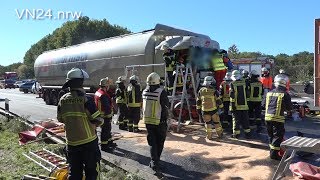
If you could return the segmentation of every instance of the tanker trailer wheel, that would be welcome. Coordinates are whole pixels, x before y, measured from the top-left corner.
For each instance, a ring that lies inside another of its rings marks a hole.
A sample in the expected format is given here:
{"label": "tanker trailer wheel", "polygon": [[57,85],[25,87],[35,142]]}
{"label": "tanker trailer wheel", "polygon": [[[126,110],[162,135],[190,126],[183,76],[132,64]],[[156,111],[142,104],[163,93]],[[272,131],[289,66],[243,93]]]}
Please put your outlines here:
{"label": "tanker trailer wheel", "polygon": [[45,90],[44,93],[43,98],[44,96],[44,100],[46,104],[47,105],[51,105],[52,103],[50,96],[50,92],[47,90]]}
{"label": "tanker trailer wheel", "polygon": [[52,91],[50,94],[51,100],[53,105],[57,106],[59,101],[58,99],[58,95],[57,91]]}
{"label": "tanker trailer wheel", "polygon": [[[174,116],[174,117],[177,121],[179,119],[179,115],[181,106],[181,102],[179,102],[175,104],[174,107],[173,112],[172,112]],[[184,121],[189,119],[189,115],[188,110],[186,106],[188,105],[184,104],[184,106],[182,110],[181,117],[181,121],[184,122]]]}

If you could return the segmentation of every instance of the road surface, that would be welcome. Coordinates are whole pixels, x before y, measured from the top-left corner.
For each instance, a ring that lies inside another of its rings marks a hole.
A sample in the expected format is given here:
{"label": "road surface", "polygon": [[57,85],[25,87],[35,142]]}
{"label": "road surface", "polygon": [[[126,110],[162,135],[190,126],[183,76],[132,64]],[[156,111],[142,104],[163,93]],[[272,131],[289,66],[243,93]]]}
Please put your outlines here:
{"label": "road surface", "polygon": [[[168,179],[270,179],[278,163],[277,161],[273,161],[268,158],[269,153],[267,143],[267,137],[265,133],[258,136],[251,140],[242,139],[238,141],[231,139],[228,134],[221,140],[217,140],[209,141],[205,139],[204,130],[202,126],[190,126],[190,129],[182,129],[186,131],[180,134],[174,133],[168,133],[164,151],[161,158],[163,167],[164,176]],[[112,130],[115,134],[125,137],[116,141],[119,147],[111,154],[103,152],[102,155],[106,160],[112,158],[114,162],[125,165],[129,165],[141,171],[151,172],[148,166],[150,160],[149,155],[149,147],[146,140],[146,132],[140,123],[141,128],[145,132],[138,134],[131,133],[119,130],[117,126],[113,125]],[[48,118],[56,119],[56,106],[45,105],[44,101],[33,94],[25,94],[15,89],[0,89],[0,99],[6,98],[10,99],[10,111],[22,116],[29,117],[29,120],[34,121],[44,120]],[[294,136],[297,130],[304,132],[308,138],[310,136],[320,138],[319,125],[319,120],[308,120],[304,121],[296,122],[288,122],[286,126],[286,137]],[[4,108],[4,102],[0,102],[0,106]]]}

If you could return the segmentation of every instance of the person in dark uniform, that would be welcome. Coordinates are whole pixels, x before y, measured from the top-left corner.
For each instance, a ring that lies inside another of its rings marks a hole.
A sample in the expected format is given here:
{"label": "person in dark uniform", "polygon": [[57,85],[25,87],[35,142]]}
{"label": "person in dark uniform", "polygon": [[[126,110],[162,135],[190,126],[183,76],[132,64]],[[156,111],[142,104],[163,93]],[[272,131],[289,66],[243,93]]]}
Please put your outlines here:
{"label": "person in dark uniform", "polygon": [[270,155],[270,159],[281,160],[282,156],[280,152],[280,145],[283,140],[285,132],[284,124],[285,120],[284,111],[292,111],[293,107],[290,95],[286,91],[286,87],[287,83],[285,79],[281,76],[277,75],[274,79],[275,89],[267,93],[265,97],[262,102],[262,106],[265,107],[265,118],[269,139]]}
{"label": "person in dark uniform", "polygon": [[176,62],[177,55],[173,50],[167,47],[165,47],[165,52],[163,54],[163,59],[166,65],[166,67],[165,69],[167,74],[168,82],[168,91],[172,91],[173,89],[174,80],[174,76],[173,73],[176,68],[176,66],[177,60]]}
{"label": "person in dark uniform", "polygon": [[239,138],[240,134],[240,125],[241,125],[244,131],[245,135],[246,138],[250,138],[251,134],[251,131],[249,125],[248,109],[247,100],[249,89],[248,85],[242,78],[241,74],[238,70],[234,70],[232,73],[232,77],[231,77],[233,81],[230,84],[230,111],[232,112],[233,120],[233,133],[232,137],[235,138]]}
{"label": "person in dark uniform", "polygon": [[231,74],[232,76],[231,72],[227,72],[224,79],[220,85],[220,93],[222,97],[223,105],[223,114],[219,115],[222,117],[220,117],[222,125],[223,128],[231,131],[232,129],[232,118],[230,114],[229,115],[230,97],[230,92],[229,94],[230,86],[231,81],[232,83]]}
{"label": "person in dark uniform", "polygon": [[100,179],[100,166],[101,154],[98,143],[98,139],[96,133],[96,127],[102,125],[104,121],[100,116],[100,112],[96,108],[93,98],[89,96],[87,96],[83,88],[83,80],[89,78],[87,73],[83,70],[78,68],[72,68],[67,74],[67,82],[63,85],[63,89],[69,88],[70,92],[66,93],[60,98],[57,109],[57,120],[65,124],[67,149],[67,161],[69,164],[69,171],[68,180],[78,180],[83,178],[83,169],[85,172],[86,179]]}
{"label": "person in dark uniform", "polygon": [[127,125],[128,127],[128,131],[130,132],[134,132],[136,133],[142,131],[138,129],[138,125],[140,120],[140,110],[142,101],[142,97],[141,88],[139,84],[138,83],[138,76],[134,75],[130,77],[130,83],[127,88],[128,98],[128,115],[129,121]]}
{"label": "person in dark uniform", "polygon": [[157,73],[153,72],[153,73],[149,74],[147,78],[147,86],[143,93],[143,119],[146,125],[148,135],[147,136],[148,143],[150,147],[151,160],[149,166],[155,171],[160,171],[160,157],[162,153],[164,147],[164,143],[166,138],[168,113],[169,101],[167,96],[167,92],[160,86],[160,77]]}
{"label": "person in dark uniform", "polygon": [[112,97],[111,96],[108,91],[109,91],[110,85],[112,84],[112,80],[110,78],[106,77],[106,78],[101,79],[99,84],[100,88],[96,91],[94,98],[95,98],[95,103],[102,116],[104,119],[104,123],[101,127],[101,150],[104,151],[109,152],[113,150],[117,145],[113,142],[112,138],[111,129],[111,124],[113,113]]}
{"label": "person in dark uniform", "polygon": [[127,95],[126,88],[124,84],[124,82],[120,76],[116,82],[117,86],[116,93],[116,103],[118,107],[119,115],[118,117],[119,129],[123,130],[127,130],[128,117],[127,113],[128,109],[127,104]]}
{"label": "person in dark uniform", "polygon": [[249,82],[250,86],[250,95],[248,99],[249,113],[250,126],[255,124],[257,127],[256,131],[258,132],[256,133],[260,133],[262,129],[261,114],[262,110],[261,105],[262,98],[264,94],[263,87],[263,86],[259,79],[259,74],[257,71],[253,70],[250,74],[250,78]]}

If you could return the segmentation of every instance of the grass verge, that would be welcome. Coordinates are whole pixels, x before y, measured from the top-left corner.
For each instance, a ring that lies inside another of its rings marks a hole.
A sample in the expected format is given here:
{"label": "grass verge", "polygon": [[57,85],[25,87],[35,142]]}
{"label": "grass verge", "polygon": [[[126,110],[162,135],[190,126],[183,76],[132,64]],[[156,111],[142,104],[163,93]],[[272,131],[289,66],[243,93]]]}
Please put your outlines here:
{"label": "grass verge", "polygon": [[[36,151],[45,148],[54,152],[61,155],[61,150],[64,145],[53,144],[49,144],[42,142],[33,143],[21,146],[19,145],[19,141],[18,132],[24,131],[30,128],[24,124],[16,119],[12,119],[8,122],[5,117],[0,117],[0,180],[13,180],[20,179],[25,175],[29,173],[39,175],[49,175],[49,172],[44,169],[25,157],[22,153],[27,153],[30,151]],[[106,167],[102,162],[101,165],[101,173],[102,179],[113,180],[138,180],[142,179],[133,174],[124,171],[120,169],[116,168],[111,169]]]}

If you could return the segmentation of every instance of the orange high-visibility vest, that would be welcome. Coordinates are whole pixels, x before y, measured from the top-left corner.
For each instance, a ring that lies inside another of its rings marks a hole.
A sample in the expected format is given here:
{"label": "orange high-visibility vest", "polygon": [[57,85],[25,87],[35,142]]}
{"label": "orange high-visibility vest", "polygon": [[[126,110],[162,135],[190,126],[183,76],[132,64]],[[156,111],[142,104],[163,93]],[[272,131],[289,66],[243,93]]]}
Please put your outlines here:
{"label": "orange high-visibility vest", "polygon": [[266,88],[271,90],[272,88],[272,77],[270,76],[268,77],[261,77],[260,80],[263,85],[263,88],[266,89]]}

